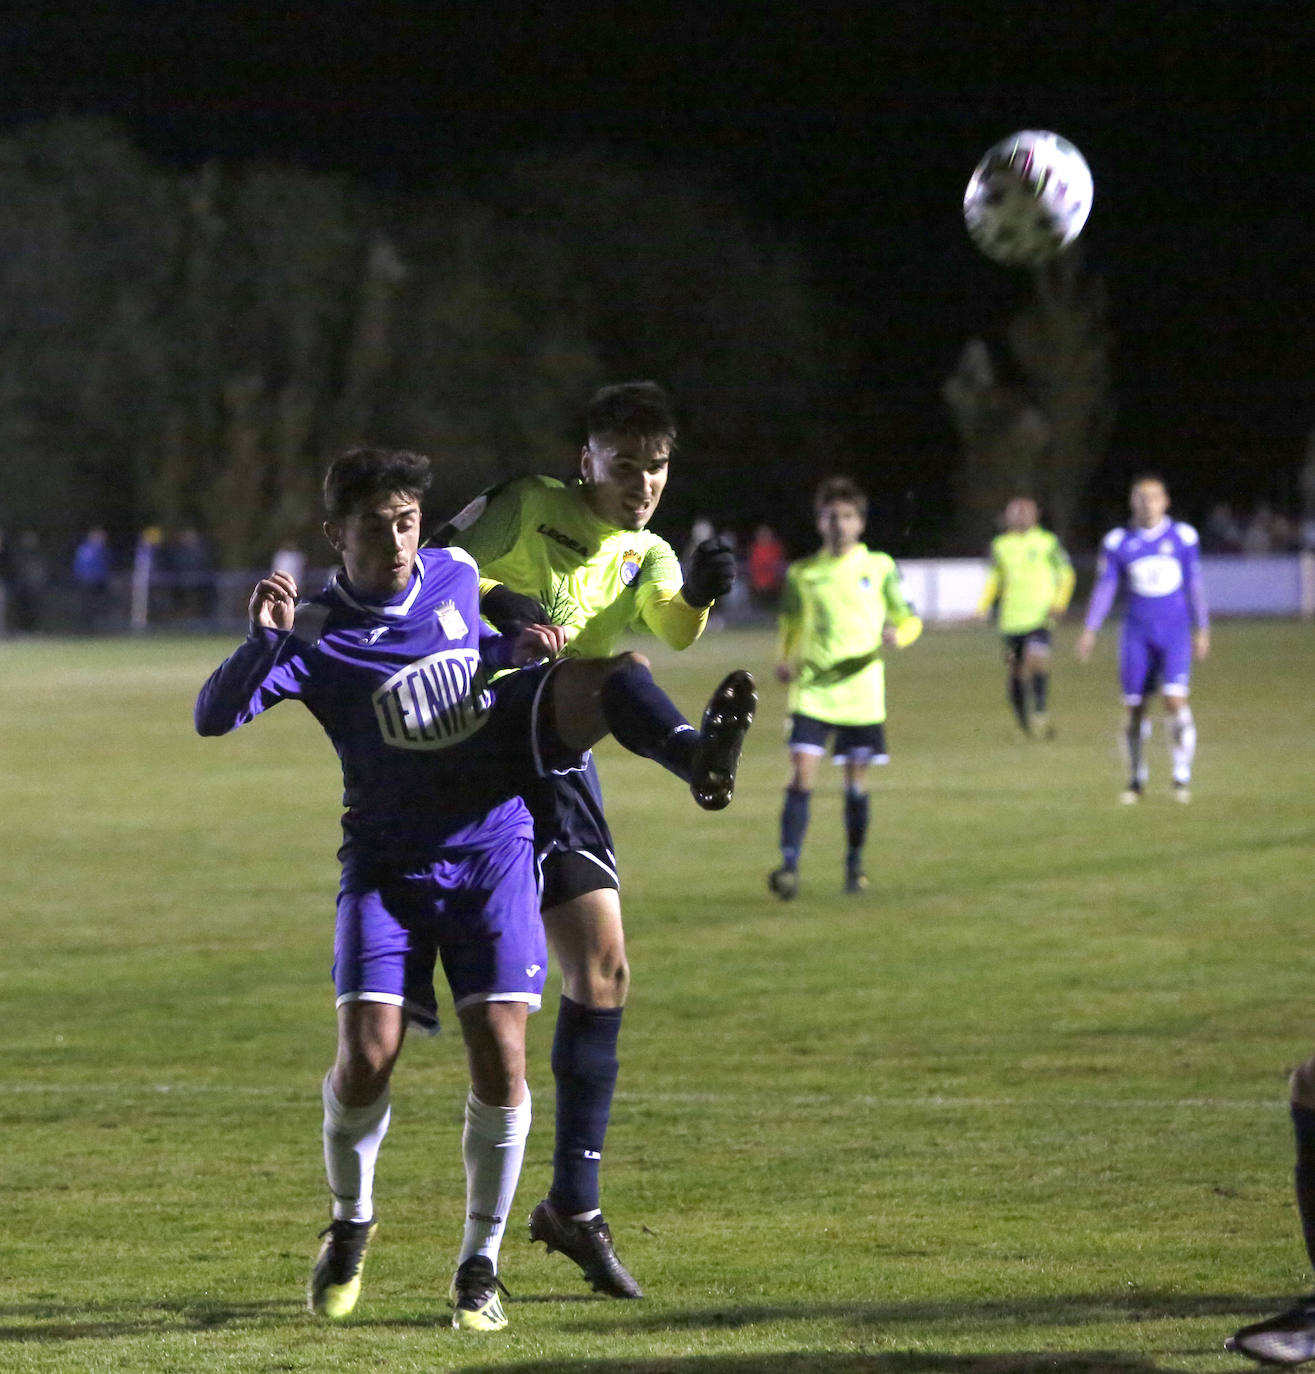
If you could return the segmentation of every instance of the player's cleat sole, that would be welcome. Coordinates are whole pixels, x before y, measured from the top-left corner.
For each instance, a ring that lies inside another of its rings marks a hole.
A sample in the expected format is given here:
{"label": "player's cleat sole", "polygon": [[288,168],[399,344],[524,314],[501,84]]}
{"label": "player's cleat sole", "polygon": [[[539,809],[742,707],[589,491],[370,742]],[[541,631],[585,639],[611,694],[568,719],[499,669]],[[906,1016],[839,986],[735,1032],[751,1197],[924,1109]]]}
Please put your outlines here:
{"label": "player's cleat sole", "polygon": [[475,1255],[463,1262],[454,1275],[449,1292],[449,1297],[453,1304],[452,1328],[459,1330],[486,1332],[500,1330],[506,1327],[508,1322],[499,1297],[499,1289],[505,1290],[498,1279],[491,1262],[486,1256]]}
{"label": "player's cleat sole", "polygon": [[1224,1342],[1227,1350],[1265,1364],[1290,1367],[1315,1360],[1315,1297],[1304,1301],[1272,1318],[1243,1327]]}
{"label": "player's cleat sole", "polygon": [[642,1290],[617,1257],[610,1231],[601,1214],[587,1221],[577,1221],[559,1212],[548,1199],[544,1199],[533,1210],[529,1218],[530,1243],[543,1242],[549,1253],[560,1252],[575,1263],[595,1291],[621,1299],[638,1299],[643,1297]]}
{"label": "player's cleat sole", "polygon": [[796,896],[798,891],[798,874],[796,870],[781,867],[774,870],[769,874],[767,879],[769,890],[783,901],[793,900]]}
{"label": "player's cleat sole", "polygon": [[698,805],[705,810],[723,810],[732,800],[738,763],[745,738],[754,718],[757,696],[752,675],[745,670],[736,670],[727,675],[712,694],[703,714],[699,740],[695,750],[691,772],[690,789]]}
{"label": "player's cleat sole", "polygon": [[844,888],[845,894],[854,894],[861,893],[867,890],[869,886],[869,879],[865,873],[852,870],[846,873]]}
{"label": "player's cleat sole", "polygon": [[1142,800],[1142,790],[1138,787],[1128,787],[1121,792],[1118,799],[1120,804],[1125,805],[1134,805],[1138,803]]}
{"label": "player's cleat sole", "polygon": [[331,1320],[343,1320],[351,1314],[357,1304],[361,1287],[361,1277],[367,1248],[377,1229],[377,1222],[372,1219],[367,1221],[334,1220],[320,1235],[323,1243],[312,1270],[307,1291],[307,1304],[310,1311]]}

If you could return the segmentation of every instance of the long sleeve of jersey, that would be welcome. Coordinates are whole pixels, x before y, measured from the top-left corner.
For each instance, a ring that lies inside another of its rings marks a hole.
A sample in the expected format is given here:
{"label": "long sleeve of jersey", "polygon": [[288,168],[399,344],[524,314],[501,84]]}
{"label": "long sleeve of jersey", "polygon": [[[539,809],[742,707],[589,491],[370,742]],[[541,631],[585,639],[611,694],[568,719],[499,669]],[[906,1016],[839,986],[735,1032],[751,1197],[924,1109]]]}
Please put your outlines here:
{"label": "long sleeve of jersey", "polygon": [[1115,561],[1107,555],[1102,555],[1096,582],[1093,588],[1085,620],[1085,628],[1093,633],[1099,630],[1114,603],[1119,583],[1119,569]]}
{"label": "long sleeve of jersey", "polygon": [[1056,540],[1052,553],[1052,565],[1055,577],[1055,590],[1051,610],[1054,615],[1062,616],[1069,606],[1076,583],[1076,574],[1066,550]]}
{"label": "long sleeve of jersey", "polygon": [[977,607],[979,614],[986,615],[996,603],[1001,589],[1001,574],[998,564],[993,560],[989,568],[985,585]]}
{"label": "long sleeve of jersey", "polygon": [[787,570],[787,574],[780,598],[778,612],[778,641],[777,656],[780,663],[794,663],[803,622],[803,605],[796,576],[792,568]]}
{"label": "long sleeve of jersey", "polygon": [[710,607],[697,608],[690,606],[680,591],[672,592],[664,589],[653,593],[647,600],[641,613],[644,624],[660,639],[672,649],[682,650],[690,646],[701,634],[707,623]]}
{"label": "long sleeve of jersey", "polygon": [[895,628],[895,646],[902,649],[913,643],[922,633],[923,623],[910,606],[904,594],[898,570],[893,567],[882,586],[889,623]]}
{"label": "long sleeve of jersey", "polygon": [[1209,630],[1209,613],[1202,569],[1198,552],[1194,548],[1186,569],[1186,584],[1188,599],[1193,625],[1198,629]]}
{"label": "long sleeve of jersey", "polygon": [[298,696],[303,675],[295,655],[285,654],[292,640],[290,632],[259,628],[251,632],[243,644],[210,675],[197,697],[194,709],[194,726],[201,736],[222,735],[251,720],[279,701]]}

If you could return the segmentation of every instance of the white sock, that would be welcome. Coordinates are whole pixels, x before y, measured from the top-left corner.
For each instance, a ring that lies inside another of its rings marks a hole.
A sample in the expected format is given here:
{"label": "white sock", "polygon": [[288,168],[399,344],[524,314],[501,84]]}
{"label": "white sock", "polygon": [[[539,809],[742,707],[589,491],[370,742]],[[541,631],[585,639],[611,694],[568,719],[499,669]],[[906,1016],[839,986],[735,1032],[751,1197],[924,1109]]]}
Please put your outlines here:
{"label": "white sock", "polygon": [[1185,704],[1175,712],[1171,718],[1169,737],[1173,782],[1185,785],[1190,782],[1192,765],[1197,744],[1197,733],[1191,708]]}
{"label": "white sock", "polygon": [[531,1100],[528,1088],[521,1104],[513,1107],[491,1106],[481,1102],[471,1091],[467,1100],[462,1145],[467,1181],[467,1215],[458,1264],[475,1255],[487,1256],[497,1271],[499,1250],[520,1174],[531,1121]]}
{"label": "white sock", "polygon": [[375,1102],[359,1108],[344,1107],[333,1092],[331,1069],[323,1081],[322,1096],[324,1106],[323,1137],[326,1173],[333,1198],[332,1217],[364,1222],[373,1218],[373,1182],[378,1152],[389,1127],[391,1112],[387,1087]]}

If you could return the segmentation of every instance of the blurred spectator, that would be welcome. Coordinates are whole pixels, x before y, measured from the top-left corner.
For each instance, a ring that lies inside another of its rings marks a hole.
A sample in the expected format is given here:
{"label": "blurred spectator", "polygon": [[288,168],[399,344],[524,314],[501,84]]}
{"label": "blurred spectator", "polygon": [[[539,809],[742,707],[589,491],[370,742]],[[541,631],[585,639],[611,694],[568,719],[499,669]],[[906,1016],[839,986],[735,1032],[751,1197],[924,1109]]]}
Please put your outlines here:
{"label": "blurred spectator", "polygon": [[1236,553],[1242,551],[1243,533],[1229,503],[1219,502],[1212,508],[1205,527],[1204,536],[1204,550],[1209,553]]}
{"label": "blurred spectator", "polygon": [[1247,555],[1263,555],[1272,552],[1272,545],[1270,508],[1266,504],[1262,503],[1256,507],[1243,533],[1242,548]]}
{"label": "blurred spectator", "polygon": [[303,584],[306,562],[306,556],[292,539],[284,539],[274,554],[271,563],[271,571],[285,573],[292,577],[299,587]]}
{"label": "blurred spectator", "polygon": [[79,619],[85,633],[95,633],[102,628],[108,608],[111,564],[107,533],[104,528],[98,526],[90,529],[76,548],[73,559],[72,572],[79,596]]}
{"label": "blurred spectator", "polygon": [[41,628],[44,598],[49,579],[48,569],[38,533],[27,529],[20,535],[12,557],[9,597],[9,622],[12,629],[22,632],[34,632]]}
{"label": "blurred spectator", "polygon": [[175,610],[185,616],[205,621],[214,620],[216,604],[216,587],[212,559],[208,543],[196,528],[189,526],[182,529],[166,548],[167,570],[171,577]]}
{"label": "blurred spectator", "polygon": [[769,525],[761,524],[756,528],[748,551],[746,565],[748,588],[753,601],[762,608],[775,607],[784,579],[787,561],[784,545],[774,530]]}

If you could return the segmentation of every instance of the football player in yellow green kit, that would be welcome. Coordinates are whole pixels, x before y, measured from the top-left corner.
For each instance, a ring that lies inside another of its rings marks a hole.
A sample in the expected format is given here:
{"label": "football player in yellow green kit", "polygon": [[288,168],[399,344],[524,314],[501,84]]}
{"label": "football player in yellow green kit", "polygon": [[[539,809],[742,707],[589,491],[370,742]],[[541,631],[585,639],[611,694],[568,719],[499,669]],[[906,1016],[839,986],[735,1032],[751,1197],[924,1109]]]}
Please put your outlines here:
{"label": "football player in yellow green kit", "polygon": [[781,601],[778,679],[788,684],[790,773],[780,823],[781,865],[769,875],[769,887],[780,899],[791,900],[798,892],[798,865],[809,818],[810,801],[821,759],[831,740],[835,762],[843,766],[846,841],[844,891],[857,894],[868,886],[862,858],[869,820],[867,773],[870,763],[887,763],[883,647],[906,647],[919,637],[923,625],[905,599],[894,559],[863,544],[868,499],[848,477],[831,477],[818,487],[813,504],[822,547],[816,554],[790,564]]}
{"label": "football player in yellow green kit", "polygon": [[[1055,535],[1039,525],[1037,502],[1030,497],[1018,496],[1009,501],[1004,512],[1005,531],[992,540],[989,577],[978,607],[979,617],[987,618],[993,606],[997,607],[997,626],[1003,638],[1010,704],[1021,729],[1034,737],[1049,738],[1054,734],[1048,718],[1049,669],[1052,619],[1064,615],[1074,588],[1075,576],[1070,559]],[[1028,684],[1031,688],[1031,709],[1029,715]]]}
{"label": "football player in yellow green kit", "polygon": [[[546,475],[518,478],[480,497],[450,522],[449,538],[472,553],[491,587],[481,611],[504,631],[515,628],[515,606],[500,621],[493,613],[493,597],[526,601],[525,623],[545,621],[567,628],[566,655],[606,659],[629,628],[642,625],[676,650],[688,647],[702,633],[712,601],[732,589],[734,552],[716,538],[699,544],[687,578],[671,545],[646,529],[661,499],[677,434],[674,415],[666,393],[649,381],[606,387],[589,403],[579,481],[568,485]],[[542,860],[544,925],[564,981],[551,1058],[556,1087],[556,1132],[552,1186],[530,1216],[530,1236],[574,1260],[595,1290],[620,1298],[642,1297],[641,1288],[621,1264],[599,1206],[599,1168],[618,1068],[617,1043],[629,982],[616,862],[593,762],[586,772],[546,777],[526,795]],[[727,675],[710,700],[699,731],[688,724],[653,680],[643,655],[627,654],[603,682],[599,701],[613,736],[635,752],[646,753],[689,781],[698,805],[715,810],[730,801],[736,759],[756,701],[752,677],[742,670]]]}

